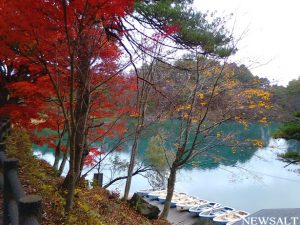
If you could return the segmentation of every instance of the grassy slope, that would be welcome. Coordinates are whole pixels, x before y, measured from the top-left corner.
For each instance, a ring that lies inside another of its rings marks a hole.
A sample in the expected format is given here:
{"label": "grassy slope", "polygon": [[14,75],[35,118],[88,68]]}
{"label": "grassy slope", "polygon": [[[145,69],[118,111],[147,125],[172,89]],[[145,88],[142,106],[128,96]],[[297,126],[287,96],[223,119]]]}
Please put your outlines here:
{"label": "grassy slope", "polygon": [[65,202],[63,197],[65,193],[58,188],[62,182],[62,178],[57,177],[51,166],[45,161],[37,159],[32,155],[31,142],[26,132],[18,130],[17,131],[13,131],[6,141],[8,157],[14,157],[20,159],[20,167],[19,176],[27,194],[37,194],[43,197],[43,224],[63,224],[82,225],[86,224],[91,225],[105,224],[114,225],[125,225],[129,224],[144,225],[168,225],[168,222],[160,220],[151,221],[145,218],[130,208],[127,204],[105,190],[100,188],[89,189],[86,187],[80,187],[76,190],[75,201],[75,205],[68,222],[65,222],[64,212],[63,207]]}

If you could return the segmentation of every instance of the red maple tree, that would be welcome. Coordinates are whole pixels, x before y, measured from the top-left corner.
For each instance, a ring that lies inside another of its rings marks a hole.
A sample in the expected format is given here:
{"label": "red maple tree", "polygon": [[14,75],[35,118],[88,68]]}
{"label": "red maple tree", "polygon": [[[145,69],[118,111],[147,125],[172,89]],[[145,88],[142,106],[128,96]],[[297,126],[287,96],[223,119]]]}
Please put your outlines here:
{"label": "red maple tree", "polygon": [[[55,0],[51,1],[39,0],[0,0],[0,49],[0,60],[16,69],[22,66],[26,66],[25,79],[5,85],[10,91],[10,98],[18,99],[11,104],[9,103],[0,109],[0,114],[9,114],[14,124],[30,130],[32,134],[44,128],[49,128],[55,130],[66,130],[69,145],[70,169],[65,181],[65,185],[68,189],[68,194],[66,207],[68,211],[72,206],[74,189],[81,172],[84,161],[92,142],[102,140],[105,136],[122,135],[125,129],[124,123],[118,118],[132,110],[129,104],[130,90],[135,89],[135,85],[120,74],[128,64],[122,64],[119,60],[122,54],[119,49],[116,36],[121,37],[124,32],[119,22],[124,17],[132,11],[134,0],[79,0],[75,1]],[[38,138],[52,145],[55,137],[42,138]]]}

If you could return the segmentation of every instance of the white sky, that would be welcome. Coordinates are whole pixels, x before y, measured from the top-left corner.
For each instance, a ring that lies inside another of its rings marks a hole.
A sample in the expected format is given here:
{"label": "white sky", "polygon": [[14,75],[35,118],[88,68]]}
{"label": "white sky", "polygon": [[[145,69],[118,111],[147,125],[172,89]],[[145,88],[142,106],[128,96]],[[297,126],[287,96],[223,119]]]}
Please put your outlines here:
{"label": "white sky", "polygon": [[243,39],[239,42],[238,47],[239,51],[232,59],[240,64],[242,63],[248,66],[254,75],[262,77],[266,77],[273,83],[277,83],[285,86],[291,79],[297,79],[300,75],[300,1],[296,0],[215,0],[194,0],[194,4],[197,9],[203,12],[208,11],[217,11],[217,15],[222,16],[228,15],[232,13],[234,14],[231,21],[228,25],[228,29],[232,29],[234,23],[234,37],[238,38],[245,32]]}

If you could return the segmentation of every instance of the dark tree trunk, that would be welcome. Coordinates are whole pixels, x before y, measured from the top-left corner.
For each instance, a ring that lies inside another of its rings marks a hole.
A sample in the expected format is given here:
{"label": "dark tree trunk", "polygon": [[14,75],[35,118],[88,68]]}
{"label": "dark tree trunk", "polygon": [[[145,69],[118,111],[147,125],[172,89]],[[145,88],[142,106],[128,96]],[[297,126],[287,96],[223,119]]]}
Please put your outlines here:
{"label": "dark tree trunk", "polygon": [[75,173],[68,173],[69,176],[64,180],[64,184],[65,182],[67,187],[68,193],[67,191],[66,201],[65,210],[67,214],[69,213],[73,206],[74,201],[74,197],[76,180],[74,174]]}
{"label": "dark tree trunk", "polygon": [[65,167],[65,165],[67,161],[68,155],[67,156],[67,152],[68,151],[64,152],[62,161],[58,170],[58,176],[61,176]]}
{"label": "dark tree trunk", "polygon": [[125,188],[123,200],[128,200],[129,193],[132,179],[134,167],[135,165],[135,158],[137,153],[137,149],[139,134],[139,130],[137,130],[136,133],[133,146],[132,147],[132,148],[131,154],[130,161],[128,169],[128,173]]}
{"label": "dark tree trunk", "polygon": [[165,200],[164,207],[162,213],[160,217],[166,219],[167,219],[171,203],[172,198],[173,196],[174,188],[176,180],[176,176],[177,168],[173,166],[172,166],[168,180],[167,191],[166,202]]}
{"label": "dark tree trunk", "polygon": [[61,153],[60,144],[61,143],[60,140],[56,147],[55,154],[55,158],[54,162],[53,167],[55,170],[56,171],[58,171],[58,167],[60,158],[60,151]]}
{"label": "dark tree trunk", "polygon": [[69,171],[67,175],[64,180],[63,185],[62,183],[62,188],[67,190],[66,203],[65,207],[65,211],[67,215],[68,216],[71,209],[72,209],[74,200],[75,186],[76,183],[74,169],[74,157],[75,137],[73,133],[72,135],[71,133],[69,142],[70,148],[70,156]]}
{"label": "dark tree trunk", "polygon": [[70,168],[68,173],[63,183],[63,188],[67,188],[68,193],[66,199],[66,205],[65,209],[67,213],[71,210],[73,206],[74,196],[74,192],[76,185],[80,178],[81,166],[84,159],[84,150],[88,129],[88,117],[90,106],[90,80],[89,67],[90,61],[86,51],[86,47],[84,47],[84,43],[82,41],[82,48],[79,52],[80,61],[78,73],[77,75],[78,79],[78,87],[76,95],[76,103],[74,111],[74,118],[72,130],[70,136]]}
{"label": "dark tree trunk", "polygon": [[82,172],[84,165],[85,159],[88,155],[89,154],[89,150],[86,143],[85,142],[84,149],[82,154],[82,158],[80,167],[80,171],[79,176],[81,177]]}
{"label": "dark tree trunk", "polygon": [[7,93],[6,89],[0,87],[0,106],[3,106],[6,102],[7,104],[8,96],[7,98],[8,94],[8,91]]}

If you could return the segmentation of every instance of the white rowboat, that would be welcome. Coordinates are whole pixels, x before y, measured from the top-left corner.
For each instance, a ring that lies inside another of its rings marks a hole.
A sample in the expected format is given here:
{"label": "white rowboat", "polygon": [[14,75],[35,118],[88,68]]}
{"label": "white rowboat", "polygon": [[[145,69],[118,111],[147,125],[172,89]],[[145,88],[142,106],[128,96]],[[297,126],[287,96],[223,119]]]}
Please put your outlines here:
{"label": "white rowboat", "polygon": [[230,213],[218,216],[217,215],[214,219],[213,217],[213,221],[218,222],[220,224],[224,225],[230,222],[235,222],[242,219],[244,217],[248,216],[249,214],[250,213],[241,210],[237,210],[237,211],[230,212]]}
{"label": "white rowboat", "polygon": [[210,218],[212,219],[213,218],[217,216],[227,214],[235,210],[236,209],[229,207],[225,206],[223,207],[215,208],[213,209],[204,211],[199,214],[199,217]]}
{"label": "white rowboat", "polygon": [[209,202],[206,200],[195,198],[191,198],[193,199],[186,199],[182,201],[177,202],[176,205],[176,209],[179,211],[186,211],[190,209],[192,207],[206,204],[207,203]]}
{"label": "white rowboat", "polygon": [[199,216],[199,212],[200,213],[204,211],[209,210],[220,207],[221,205],[221,204],[214,202],[209,202],[209,203],[198,205],[190,208],[189,211],[190,215],[193,216]]}
{"label": "white rowboat", "polygon": [[149,194],[145,196],[148,198],[150,199],[148,200],[158,200],[159,196],[166,194],[166,190],[163,190],[159,191],[155,191],[148,193]]}

